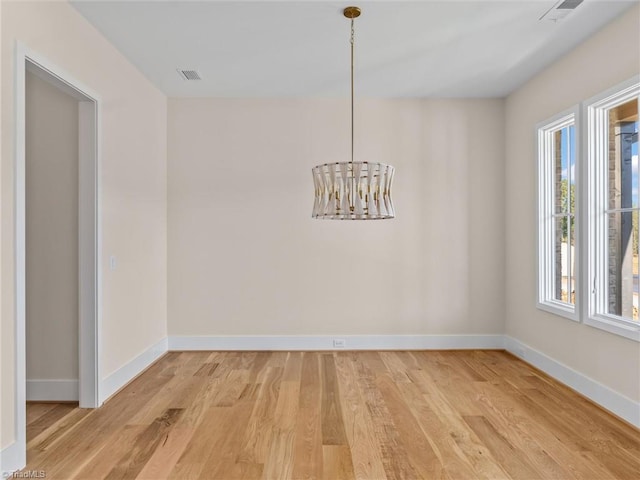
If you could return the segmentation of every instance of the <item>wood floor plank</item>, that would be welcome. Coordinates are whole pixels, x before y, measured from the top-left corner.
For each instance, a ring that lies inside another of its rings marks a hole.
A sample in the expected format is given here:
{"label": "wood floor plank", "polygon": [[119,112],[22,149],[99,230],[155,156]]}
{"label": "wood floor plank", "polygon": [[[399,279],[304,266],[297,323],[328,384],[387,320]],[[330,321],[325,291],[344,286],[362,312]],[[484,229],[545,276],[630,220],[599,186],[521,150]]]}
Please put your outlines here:
{"label": "wood floor plank", "polygon": [[353,480],[355,477],[350,451],[348,446],[344,445],[323,445],[323,470],[325,473],[325,478],[339,480]]}
{"label": "wood floor plank", "polygon": [[291,475],[293,479],[308,480],[323,478],[323,455],[322,442],[320,409],[319,408],[302,408],[298,411],[296,427],[294,438],[292,471]]}
{"label": "wood floor plank", "polygon": [[[611,421],[613,417],[607,414],[600,408],[581,396],[576,397],[575,392],[564,386],[557,386],[550,382],[551,379],[540,376],[534,376],[530,381],[534,388],[555,404],[559,410],[566,413],[576,422],[583,426],[587,426],[592,433],[593,438],[609,442],[613,441],[621,448],[627,450],[631,449],[640,454],[640,434],[630,434],[628,429],[620,429],[620,422]],[[576,412],[575,406],[581,407]]]}
{"label": "wood floor plank", "polygon": [[322,431],[322,441],[323,445],[347,445],[347,441],[342,414],[341,404],[339,400],[339,391],[335,366],[333,355],[327,354],[322,356],[322,361],[321,365],[322,373],[322,402],[321,409]]}
{"label": "wood floor plank", "polygon": [[36,420],[49,411],[56,407],[57,403],[46,403],[32,402],[28,402],[28,406],[26,418],[26,423],[27,427],[29,426]]}
{"label": "wood floor plank", "polygon": [[246,351],[244,352],[238,352],[238,361],[234,368],[237,370],[248,370],[250,371],[255,363],[257,357],[259,352],[255,351]]}
{"label": "wood floor plank", "polygon": [[388,374],[392,376],[394,382],[399,383],[410,383],[411,381],[406,374],[407,369],[404,362],[401,359],[396,352],[384,351],[386,352],[380,352],[379,355],[381,359],[386,366],[389,373]]}
{"label": "wood floor plank", "polygon": [[287,360],[289,356],[289,352],[283,351],[273,351],[269,357],[267,364],[268,367],[277,368],[285,368]]}
{"label": "wood floor plank", "polygon": [[259,464],[249,464],[242,462],[224,461],[216,471],[208,472],[206,470],[206,466],[203,470],[202,479],[213,479],[236,480],[243,480],[247,479],[254,480],[260,480],[263,476],[263,470],[264,466]]}
{"label": "wood floor plank", "polygon": [[174,480],[185,480],[196,480],[210,478],[203,474],[204,464],[201,462],[181,462],[179,461],[170,473],[168,478]]}
{"label": "wood floor plank", "polygon": [[419,389],[414,383],[397,385],[407,400],[416,419],[430,445],[440,462],[444,466],[443,477],[450,477],[454,479],[472,478],[476,476],[471,465],[451,434],[449,424],[445,421],[430,408]]}
{"label": "wood floor plank", "polygon": [[201,389],[203,383],[202,379],[195,377],[191,377],[173,376],[164,384],[147,404],[144,409],[140,409],[127,423],[132,424],[148,425],[170,408],[181,408],[175,405],[180,399],[190,395],[191,385],[195,385]]}
{"label": "wood floor plank", "polygon": [[370,412],[361,394],[355,373],[351,354],[339,353],[336,357],[336,368],[341,395],[342,409],[346,433],[351,452],[354,474],[357,479],[385,479],[386,475]]}
{"label": "wood floor plank", "polygon": [[[429,392],[424,394],[425,401],[431,410],[432,410],[446,422],[451,434],[457,446],[471,465],[478,478],[495,479],[501,478],[505,479],[510,477],[497,461],[493,458],[488,450],[477,437],[473,431],[465,424],[451,396],[447,396],[444,392],[438,389],[431,389]],[[417,375],[425,375],[425,371],[413,372]]]}
{"label": "wood floor plank", "polygon": [[405,366],[405,371],[413,369],[420,369],[421,365],[415,355],[416,351],[403,351],[399,352],[395,352],[399,357]]}
{"label": "wood floor plank", "polygon": [[55,447],[48,450],[42,455],[35,455],[35,460],[32,464],[28,450],[27,455],[28,465],[32,465],[31,469],[42,469],[46,467],[48,477],[54,477],[66,479],[75,478],[79,469],[100,450],[109,439],[112,433],[122,428],[141,406],[147,404],[170,378],[166,376],[153,376],[141,375],[129,384],[126,388],[110,399],[103,408],[95,410],[75,427],[70,429],[58,442]]}
{"label": "wood floor plank", "polygon": [[27,438],[34,438],[49,428],[61,419],[73,411],[78,405],[63,403],[61,404],[54,404],[53,407],[38,418],[32,421],[27,427]]}
{"label": "wood floor plank", "polygon": [[258,377],[267,367],[269,360],[272,356],[272,352],[256,352],[253,362],[250,368],[250,372],[248,382],[252,383],[256,383]]}
{"label": "wood floor plank", "polygon": [[274,414],[274,427],[283,430],[294,430],[296,423],[296,419],[299,407],[300,387],[300,383],[295,381],[286,381],[282,380]]}
{"label": "wood floor plank", "polygon": [[217,363],[205,363],[195,372],[194,376],[212,376],[215,371],[219,366],[221,364]]}
{"label": "wood floor plank", "polygon": [[68,431],[78,426],[84,417],[88,415],[91,411],[90,409],[84,409],[76,408],[57,421],[53,423],[38,435],[34,436],[28,436],[29,440],[27,444],[27,448],[34,451],[40,451],[45,452],[64,436]]}
{"label": "wood floor plank", "polygon": [[180,363],[179,361],[173,374],[175,376],[194,376],[202,366],[203,364],[208,363],[208,360],[211,355],[211,352],[200,351],[196,352],[191,352],[187,355],[182,355]]}
{"label": "wood floor plank", "polygon": [[[300,394],[300,385],[299,381],[284,380],[286,372],[285,368],[279,392],[278,400],[276,406],[269,452],[264,463],[264,474],[266,478],[278,478],[283,480],[292,478],[294,461],[293,459],[296,427]],[[300,358],[297,354],[294,359],[299,362]],[[293,370],[300,370],[295,366]],[[291,371],[288,376],[291,378]]]}
{"label": "wood floor plank", "polygon": [[217,430],[217,435],[211,437],[209,441],[211,452],[207,461],[204,465],[203,474],[210,478],[227,478],[231,475],[238,475],[242,473],[242,470],[236,470],[235,465],[238,461],[238,453],[242,444],[243,436],[253,408],[253,400],[248,396],[241,401],[240,400],[230,407],[228,409],[227,415]]}
{"label": "wood floor plank", "polygon": [[126,425],[112,434],[106,443],[104,443],[98,452],[89,460],[85,462],[83,468],[79,469],[75,476],[84,479],[104,479],[124,457],[128,455],[137,438],[146,430],[147,425]]}
{"label": "wood floor plank", "polygon": [[293,458],[295,437],[295,431],[290,429],[282,429],[277,427],[273,429],[267,457],[264,466],[264,478],[269,479],[277,479],[288,480],[292,479],[293,469]]}
{"label": "wood floor plank", "polygon": [[[189,428],[197,428],[201,423],[208,410],[213,404],[213,400],[219,393],[222,380],[218,378],[205,377],[199,376],[193,376],[183,380],[191,381],[191,388],[185,388],[184,395],[176,397],[180,402],[173,401],[171,406],[178,408],[183,408],[184,411],[178,420],[178,426]],[[191,403],[187,400],[192,397]]]}
{"label": "wood floor plank", "polygon": [[294,445],[292,475],[293,479],[308,480],[323,478],[322,428],[321,417],[320,356],[315,352],[305,352],[302,360],[299,396],[299,408],[296,420],[296,428],[294,440]]}
{"label": "wood floor plank", "polygon": [[380,352],[370,351],[366,351],[364,352],[360,352],[354,353],[355,358],[359,361],[366,365],[368,370],[375,376],[379,374],[387,374],[390,372],[380,356]]}
{"label": "wood floor plank", "polygon": [[[500,385],[484,385],[496,405],[493,409],[493,421],[500,422],[500,417],[508,414],[510,418],[500,426],[501,431],[511,432],[514,443],[520,438],[529,435],[534,437],[539,449],[543,448],[544,455],[553,458],[556,464],[561,466],[563,474],[556,473],[553,478],[579,478],[583,479],[602,478],[616,478],[604,463],[591,455],[589,461],[583,460],[594,446],[589,440],[603,439],[599,428],[594,429],[590,420],[584,424],[576,423],[575,417],[581,417],[584,413],[575,407],[581,405],[588,411],[592,408],[599,410],[587,401],[588,405],[582,404],[580,400],[585,400],[574,393],[574,407],[566,410],[565,405],[561,408],[550,398],[531,387],[531,382],[519,389],[508,383]],[[551,380],[542,378],[535,380],[535,385],[541,385],[540,381],[546,384]],[[627,428],[628,435],[633,436],[639,433],[636,429]],[[571,405],[571,395],[565,399],[566,405]],[[559,390],[567,388],[557,384]],[[528,449],[527,453],[535,452],[535,449]],[[617,421],[620,426],[624,427],[625,423]],[[607,415],[614,421],[615,416]]]}
{"label": "wood floor plank", "polygon": [[355,375],[358,379],[362,397],[370,413],[374,431],[375,439],[379,449],[386,477],[390,479],[419,478],[418,474],[408,459],[399,439],[399,432],[391,419],[391,415],[382,395],[376,384],[376,374],[383,375],[387,370],[378,355],[372,355],[376,352],[367,352],[366,356],[357,355],[354,364]]}
{"label": "wood floor plank", "polygon": [[192,428],[176,427],[166,434],[166,438],[160,443],[136,478],[139,480],[166,480],[194,435],[195,430]]}
{"label": "wood floor plank", "polygon": [[535,419],[526,412],[518,402],[514,402],[514,397],[517,398],[518,392],[514,390],[512,385],[506,382],[486,382],[479,386],[479,402],[484,414],[496,427],[499,431],[507,433],[510,441],[521,455],[526,457],[535,467],[537,471],[545,471],[548,479],[562,480],[576,478],[549,454],[549,447],[558,452],[558,441],[552,432],[544,432],[537,424]]}
{"label": "wood floor plank", "polygon": [[321,364],[320,366],[321,355],[316,352],[305,352],[301,366],[300,387],[300,393],[299,404],[301,409],[316,409],[319,411],[321,407],[321,393],[322,389],[321,382]]}
{"label": "wood floor plank", "polygon": [[183,410],[179,409],[168,409],[162,416],[158,418],[135,438],[132,446],[125,457],[122,458],[113,468],[105,478],[107,480],[117,480],[134,479],[142,470],[153,454],[156,449],[166,438]]}
{"label": "wood floor plank", "polygon": [[175,373],[175,371],[183,357],[184,352],[167,352],[161,359],[150,366],[144,373],[155,376],[161,376],[166,375],[173,376]]}
{"label": "wood floor plank", "polygon": [[461,367],[461,362],[457,362],[455,357],[450,355],[451,352],[436,352],[433,357],[423,354],[418,357],[424,361],[423,365],[427,367],[417,372],[427,383],[426,384],[438,389],[441,394],[451,402],[455,402],[456,410],[462,415],[482,415],[478,408],[476,394],[473,384],[476,377],[469,373],[469,368],[465,365]]}
{"label": "wood floor plank", "polygon": [[224,429],[221,442],[213,446],[215,453],[209,457],[209,461],[204,466],[202,475],[210,478],[219,478],[238,479],[262,475],[263,465],[259,464],[252,464],[240,461],[239,454],[250,417],[259,394],[261,384],[247,384],[241,395],[229,411],[230,422],[220,426]]}
{"label": "wood floor plank", "polygon": [[279,394],[282,375],[283,371],[283,367],[267,367],[264,371],[264,375],[260,377],[261,383],[261,387],[251,413],[240,450],[238,461],[249,464],[257,464],[264,465],[269,449],[271,431],[274,425],[274,413]]}
{"label": "wood floor plank", "polygon": [[44,471],[47,478],[60,480],[135,479],[143,480],[338,479],[384,480],[389,479],[520,479],[595,480],[640,478],[640,431],[623,422],[531,366],[502,351],[320,352],[170,352],[96,410],[85,410],[69,405],[27,404],[27,470]]}
{"label": "wood floor plank", "polygon": [[500,379],[500,376],[497,372],[495,367],[496,363],[495,357],[492,354],[496,352],[474,351],[469,356],[460,357],[460,361],[464,362],[482,381],[488,381]]}
{"label": "wood floor plank", "polygon": [[233,406],[238,400],[248,384],[249,370],[244,370],[235,369],[230,371],[226,377],[217,387],[217,394],[212,398],[213,405],[220,407]]}
{"label": "wood floor plank", "polygon": [[462,379],[466,379],[470,382],[479,382],[486,381],[487,377],[479,372],[477,368],[473,368],[469,363],[470,357],[461,357],[454,351],[450,351],[448,352],[441,352],[442,357],[458,376]]}
{"label": "wood floor plank", "polygon": [[630,454],[625,451],[620,449],[613,445],[609,445],[609,448],[604,448],[600,445],[589,452],[585,453],[584,457],[596,459],[608,469],[610,478],[614,478],[626,480],[636,480],[639,478],[640,470],[637,465],[634,465],[638,457]]}
{"label": "wood floor plank", "polygon": [[436,479],[442,477],[443,466],[431,446],[398,388],[388,376],[378,376],[377,385],[387,406],[392,419],[399,433],[399,439],[407,455],[408,460],[421,478],[431,478]]}
{"label": "wood floor plank", "polygon": [[[214,447],[219,444],[226,430],[233,424],[232,407],[220,407],[208,406],[204,410],[189,442],[168,477],[170,479],[179,479],[186,478],[191,479],[208,478],[205,466],[211,456],[217,454]],[[178,423],[175,428],[184,428],[185,424]]]}
{"label": "wood floor plank", "polygon": [[492,454],[495,459],[500,463],[505,471],[513,478],[535,478],[537,474],[536,469],[530,464],[525,456],[520,455],[513,445],[483,416],[467,416],[463,419],[471,428]]}
{"label": "wood floor plank", "polygon": [[305,352],[290,352],[286,363],[284,368],[283,375],[283,381],[287,381],[300,382],[303,359]]}

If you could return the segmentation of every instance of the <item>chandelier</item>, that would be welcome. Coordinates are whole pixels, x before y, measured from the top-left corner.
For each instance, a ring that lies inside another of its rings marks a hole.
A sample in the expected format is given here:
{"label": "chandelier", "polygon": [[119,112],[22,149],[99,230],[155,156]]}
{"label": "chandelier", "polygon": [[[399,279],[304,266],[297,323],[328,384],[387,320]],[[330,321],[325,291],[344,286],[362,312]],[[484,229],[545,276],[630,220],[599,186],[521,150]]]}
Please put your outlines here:
{"label": "chandelier", "polygon": [[361,161],[354,161],[354,42],[355,37],[354,24],[354,19],[360,16],[361,12],[360,8],[351,6],[344,9],[343,13],[345,17],[351,20],[351,34],[350,38],[351,52],[351,160],[347,162],[326,163],[321,165],[315,166],[312,170],[315,192],[315,198],[312,217],[319,219],[358,220],[370,220],[395,218],[395,213],[391,196],[391,190],[394,173],[394,167],[382,163]]}

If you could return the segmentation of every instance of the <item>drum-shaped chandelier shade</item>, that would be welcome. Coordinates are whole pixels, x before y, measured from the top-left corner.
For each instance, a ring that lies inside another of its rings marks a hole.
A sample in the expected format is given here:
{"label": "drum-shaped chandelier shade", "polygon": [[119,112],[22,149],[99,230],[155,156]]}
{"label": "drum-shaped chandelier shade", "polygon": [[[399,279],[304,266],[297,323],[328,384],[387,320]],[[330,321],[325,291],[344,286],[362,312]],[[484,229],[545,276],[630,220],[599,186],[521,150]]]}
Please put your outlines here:
{"label": "drum-shaped chandelier shade", "polygon": [[315,193],[315,201],[313,211],[313,218],[330,219],[348,219],[357,220],[394,218],[395,214],[391,196],[391,186],[395,168],[385,164],[370,162],[339,162],[315,166],[313,170]]}
{"label": "drum-shaped chandelier shade", "polygon": [[316,166],[312,170],[315,192],[315,198],[312,217],[319,219],[360,220],[389,219],[396,217],[391,195],[394,167],[381,163],[361,161],[354,162],[354,19],[361,15],[361,10],[357,7],[346,7],[343,13],[351,22],[351,161],[328,163]]}

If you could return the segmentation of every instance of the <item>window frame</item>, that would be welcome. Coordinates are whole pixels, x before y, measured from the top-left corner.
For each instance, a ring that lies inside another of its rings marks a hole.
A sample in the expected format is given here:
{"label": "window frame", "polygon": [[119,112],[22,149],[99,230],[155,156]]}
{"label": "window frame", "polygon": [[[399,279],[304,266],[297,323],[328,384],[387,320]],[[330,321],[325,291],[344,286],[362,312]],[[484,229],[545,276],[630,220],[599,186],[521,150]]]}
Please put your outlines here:
{"label": "window frame", "polygon": [[[537,250],[536,263],[537,279],[536,308],[567,318],[576,322],[580,321],[581,278],[581,240],[580,201],[581,197],[580,180],[581,167],[579,162],[581,145],[580,109],[578,104],[536,125],[537,197]],[[573,214],[574,230],[574,260],[575,304],[563,302],[554,298],[555,253],[554,230],[555,215],[554,208],[555,185],[553,143],[554,133],[570,125],[574,125],[574,135],[575,209]]]}
{"label": "window frame", "polygon": [[587,234],[587,247],[581,260],[581,265],[586,265],[586,275],[583,284],[587,287],[582,290],[586,301],[583,323],[590,326],[640,342],[640,323],[617,315],[607,313],[607,265],[608,237],[607,233],[608,197],[608,166],[609,158],[608,135],[608,113],[611,108],[640,97],[640,78],[636,76],[583,102],[581,115],[585,120],[586,138],[586,177],[582,183],[585,187],[587,202],[586,228]]}

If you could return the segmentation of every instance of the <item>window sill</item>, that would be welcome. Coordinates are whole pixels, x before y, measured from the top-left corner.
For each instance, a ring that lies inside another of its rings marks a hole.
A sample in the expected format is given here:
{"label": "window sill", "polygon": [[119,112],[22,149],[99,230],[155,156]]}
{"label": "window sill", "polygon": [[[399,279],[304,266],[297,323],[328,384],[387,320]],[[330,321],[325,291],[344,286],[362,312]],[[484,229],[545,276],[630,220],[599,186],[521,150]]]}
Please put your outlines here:
{"label": "window sill", "polygon": [[576,311],[576,308],[560,302],[553,302],[550,301],[546,302],[537,302],[537,308],[544,311],[566,318],[579,323],[579,318]]}
{"label": "window sill", "polygon": [[586,325],[618,335],[635,341],[640,343],[640,323],[635,325],[620,321],[614,318],[610,318],[605,316],[595,316],[593,317],[587,317],[584,322]]}

